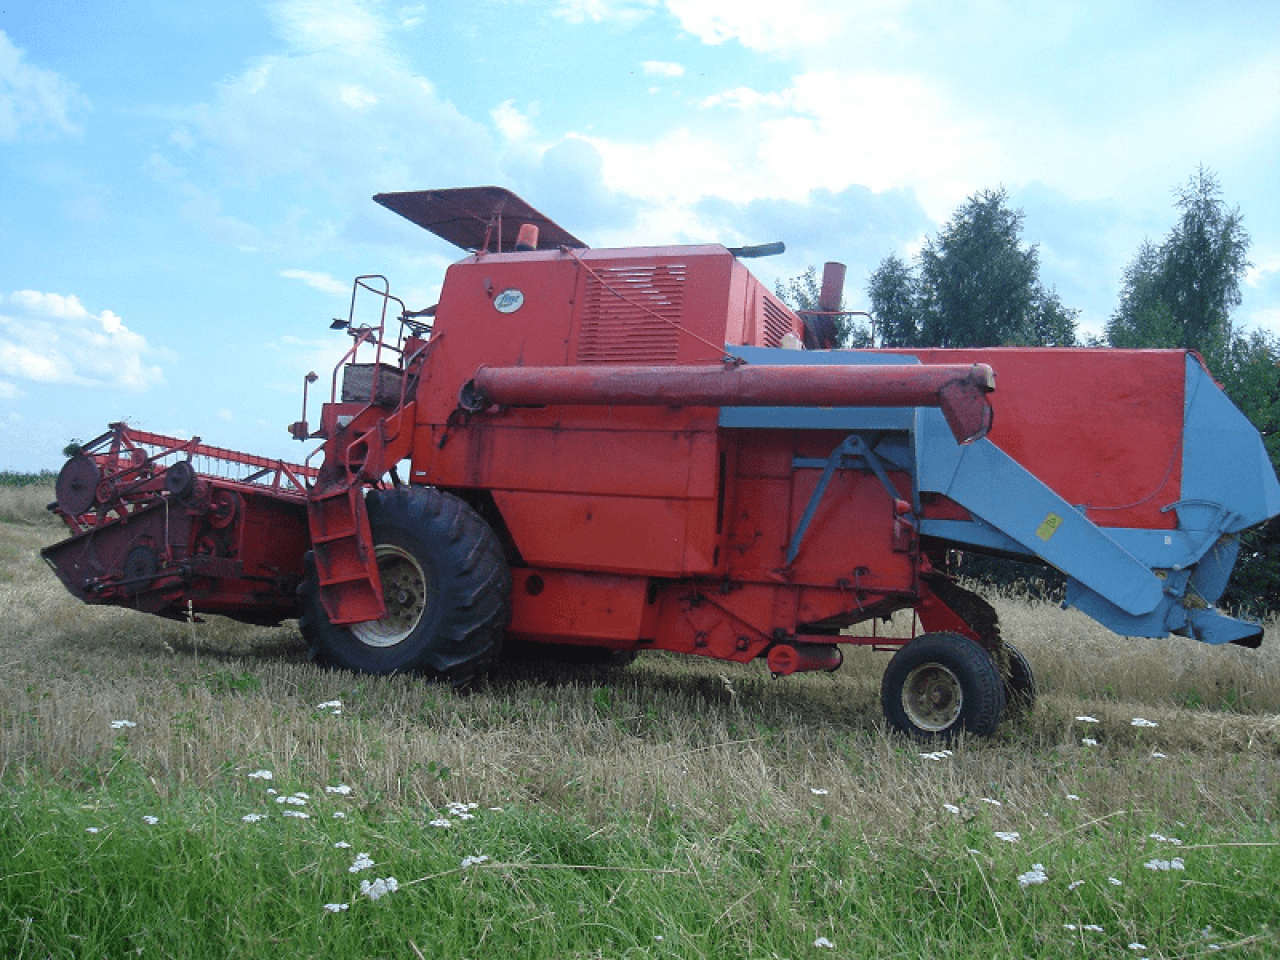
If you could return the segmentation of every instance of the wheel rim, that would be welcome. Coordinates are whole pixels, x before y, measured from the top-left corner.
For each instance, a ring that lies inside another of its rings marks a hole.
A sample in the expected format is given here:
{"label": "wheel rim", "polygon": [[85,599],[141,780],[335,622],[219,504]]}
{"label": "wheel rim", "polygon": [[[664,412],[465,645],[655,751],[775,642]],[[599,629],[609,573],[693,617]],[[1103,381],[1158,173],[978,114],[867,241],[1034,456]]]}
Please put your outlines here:
{"label": "wheel rim", "polygon": [[939,663],[926,663],[918,666],[907,675],[903,685],[901,698],[904,711],[914,725],[927,732],[940,732],[952,726],[959,716],[963,705],[963,690],[957,674]]}
{"label": "wheel rim", "polygon": [[383,619],[354,624],[350,627],[352,634],[363,644],[373,647],[391,647],[401,642],[417,628],[427,609],[427,576],[421,565],[408,551],[394,545],[384,544],[376,547],[376,555],[387,613]]}

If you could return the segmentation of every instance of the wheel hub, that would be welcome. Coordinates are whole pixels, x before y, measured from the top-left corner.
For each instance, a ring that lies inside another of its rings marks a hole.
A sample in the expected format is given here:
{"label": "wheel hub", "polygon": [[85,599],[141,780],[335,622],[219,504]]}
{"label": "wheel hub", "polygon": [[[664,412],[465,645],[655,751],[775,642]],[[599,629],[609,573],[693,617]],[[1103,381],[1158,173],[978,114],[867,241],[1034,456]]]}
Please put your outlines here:
{"label": "wheel hub", "polygon": [[375,549],[387,613],[383,619],[350,625],[351,632],[362,644],[374,647],[391,647],[401,642],[415,630],[427,609],[427,576],[420,564],[408,551],[390,544],[382,544]]}
{"label": "wheel hub", "polygon": [[909,719],[919,728],[928,732],[940,732],[952,726],[958,718],[963,704],[963,691],[958,677],[947,667],[937,663],[926,663],[918,666],[908,674],[902,688],[902,706]]}

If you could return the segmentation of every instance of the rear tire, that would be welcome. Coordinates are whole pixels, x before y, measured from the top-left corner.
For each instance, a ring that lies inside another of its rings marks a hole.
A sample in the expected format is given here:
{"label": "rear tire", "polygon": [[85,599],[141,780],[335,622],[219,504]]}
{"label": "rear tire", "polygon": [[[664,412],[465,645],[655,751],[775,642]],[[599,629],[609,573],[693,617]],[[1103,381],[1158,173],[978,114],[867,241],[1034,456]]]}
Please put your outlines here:
{"label": "rear tire", "polygon": [[313,661],[367,673],[424,672],[462,685],[497,658],[510,612],[511,576],[495,532],[468,506],[456,497],[428,487],[401,487],[370,492],[365,499],[388,613],[381,620],[342,626],[331,624],[320,600],[314,564],[308,556],[308,575],[299,589],[303,607],[299,624]]}
{"label": "rear tire", "polygon": [[989,654],[975,641],[957,633],[933,633],[922,635],[908,642],[892,658],[882,680],[882,707],[890,726],[919,740],[950,739],[962,731],[981,736],[988,736],[995,730],[1005,706],[1005,693],[999,670]]}
{"label": "rear tire", "polygon": [[1006,701],[1006,714],[1012,716],[1024,716],[1031,713],[1038,695],[1036,683],[1031,666],[1020,650],[1006,642],[1002,645],[1007,657],[1007,675],[1004,682]]}

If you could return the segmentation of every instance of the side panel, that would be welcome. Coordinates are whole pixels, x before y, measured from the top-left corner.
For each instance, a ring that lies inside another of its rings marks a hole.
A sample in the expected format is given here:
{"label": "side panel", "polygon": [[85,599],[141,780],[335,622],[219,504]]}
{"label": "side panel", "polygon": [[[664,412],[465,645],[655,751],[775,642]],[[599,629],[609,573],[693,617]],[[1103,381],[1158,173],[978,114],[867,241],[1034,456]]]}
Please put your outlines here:
{"label": "side panel", "polygon": [[970,350],[923,350],[910,352],[926,363],[986,362],[996,370],[996,389],[990,398],[995,417],[988,439],[1071,504],[1083,508],[1090,521],[1101,526],[1174,530],[1177,516],[1164,509],[1181,498],[1183,422],[1186,353],[1179,351],[1127,351],[1123,350],[987,348]]}
{"label": "side panel", "polygon": [[715,548],[714,523],[715,501],[638,497],[615,497],[543,492],[518,492],[494,490],[493,497],[524,560],[534,566],[609,573],[670,577],[711,574],[714,570]]}
{"label": "side panel", "polygon": [[646,601],[647,579],[640,577],[623,577],[581,574],[561,571],[541,571],[523,568],[513,570],[513,616],[508,632],[517,638],[531,641],[591,643],[618,648],[633,646],[639,638]]}
{"label": "side panel", "polygon": [[[854,468],[837,469],[821,496],[792,566],[786,567],[787,550],[816,491],[823,472],[820,465],[844,439],[840,433],[782,430],[738,431],[738,454],[728,523],[726,574],[733,580],[783,582],[845,589],[851,605],[856,606],[855,594],[897,592],[913,588],[915,568],[913,545],[896,517],[892,497],[872,473]],[[910,497],[909,477],[896,472],[891,475],[901,497]]]}

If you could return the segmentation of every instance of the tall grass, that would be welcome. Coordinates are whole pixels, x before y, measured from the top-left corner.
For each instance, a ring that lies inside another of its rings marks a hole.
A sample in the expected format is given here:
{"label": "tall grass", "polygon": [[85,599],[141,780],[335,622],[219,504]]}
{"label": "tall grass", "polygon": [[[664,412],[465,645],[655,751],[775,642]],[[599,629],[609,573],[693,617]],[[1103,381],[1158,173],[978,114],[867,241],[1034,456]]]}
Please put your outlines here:
{"label": "tall grass", "polygon": [[[35,556],[59,531],[37,522],[0,522],[0,948],[5,956],[225,955],[422,956],[794,956],[825,951],[851,956],[1191,956],[1226,946],[1245,956],[1275,956],[1280,897],[1280,673],[1274,628],[1259,651],[1115,638],[1076,613],[996,596],[1005,635],[1028,654],[1044,691],[1038,709],[985,742],[962,741],[942,756],[885,731],[877,691],[887,655],[855,649],[840,672],[772,680],[762,668],[652,655],[624,671],[511,664],[464,693],[408,677],[365,677],[311,666],[294,628],[248,628],[222,620],[185,625],[76,604]],[[393,875],[401,888],[376,902],[359,895],[359,880]],[[350,857],[365,850],[377,867],[352,875]],[[472,821],[450,816],[448,803],[475,802]],[[301,791],[311,798],[295,808],[275,801]],[[1182,857],[1184,870],[1144,867]],[[1040,863],[1046,880],[1019,885]],[[464,871],[463,856],[491,858]]]}

